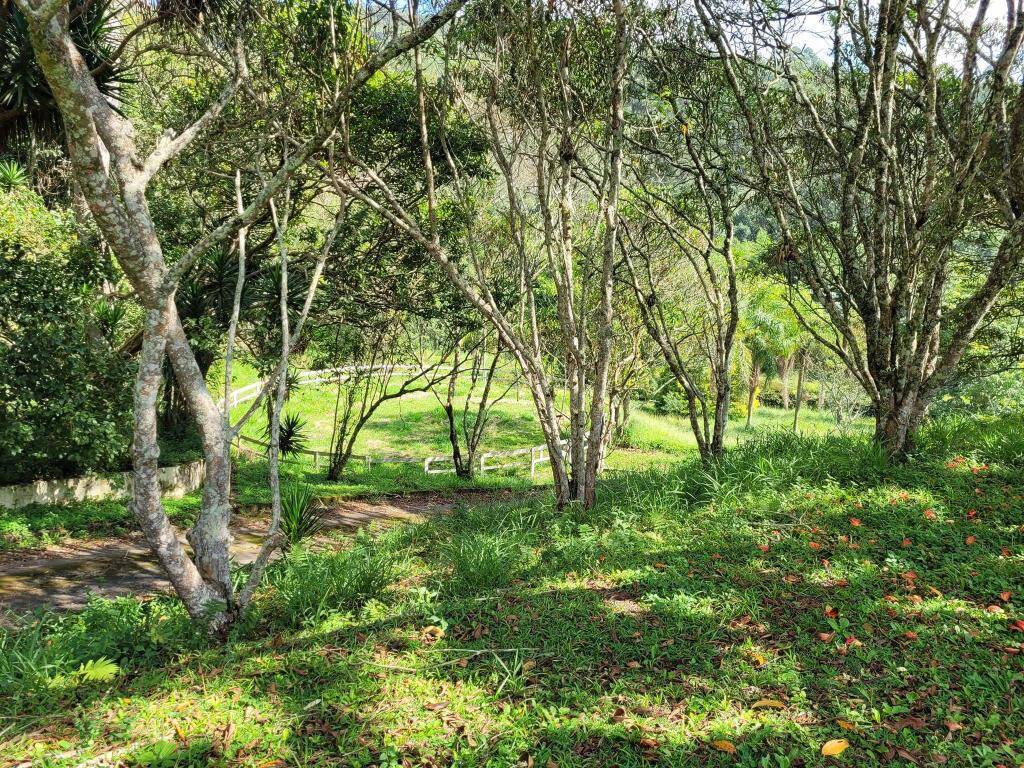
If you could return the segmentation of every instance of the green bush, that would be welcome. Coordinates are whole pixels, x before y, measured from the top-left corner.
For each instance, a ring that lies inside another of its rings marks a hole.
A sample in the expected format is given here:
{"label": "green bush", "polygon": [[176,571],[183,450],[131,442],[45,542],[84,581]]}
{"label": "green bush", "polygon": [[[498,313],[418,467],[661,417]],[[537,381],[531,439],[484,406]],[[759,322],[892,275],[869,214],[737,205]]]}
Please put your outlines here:
{"label": "green bush", "polygon": [[313,486],[301,483],[291,483],[281,490],[281,530],[286,540],[286,547],[290,549],[320,532],[324,524],[324,509],[316,504]]}
{"label": "green bush", "polygon": [[317,623],[333,613],[343,613],[355,610],[382,594],[394,578],[396,560],[390,550],[377,546],[367,535],[358,535],[354,546],[350,550],[317,552],[299,548],[294,549],[268,572],[268,581],[272,589],[271,612],[287,624],[297,625]]}
{"label": "green bush", "polygon": [[40,478],[74,475],[85,471],[118,468],[126,461],[130,438],[131,410],[131,362],[117,351],[113,338],[105,334],[93,311],[100,283],[112,275],[103,258],[83,247],[77,238],[72,215],[48,210],[40,197],[27,188],[16,187],[0,196],[0,313],[0,484]]}

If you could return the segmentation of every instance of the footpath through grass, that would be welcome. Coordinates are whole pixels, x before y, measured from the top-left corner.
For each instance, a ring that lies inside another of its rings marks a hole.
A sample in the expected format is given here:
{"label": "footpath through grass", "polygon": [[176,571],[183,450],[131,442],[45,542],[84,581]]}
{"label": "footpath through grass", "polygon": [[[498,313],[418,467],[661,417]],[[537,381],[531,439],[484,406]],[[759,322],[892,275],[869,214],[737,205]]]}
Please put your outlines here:
{"label": "footpath through grass", "polygon": [[[722,465],[708,471],[692,460],[668,472],[626,472],[602,483],[597,508],[556,511],[543,497],[502,505],[465,506],[450,515],[340,545],[339,551],[295,552],[275,567],[248,619],[225,645],[210,645],[194,632],[173,600],[97,602],[80,615],[40,620],[0,635],[0,753],[10,766],[31,758],[62,767],[101,755],[128,765],[337,766],[735,766],[900,765],[1015,766],[1024,761],[1024,639],[1023,422],[945,422],[928,429],[916,459],[894,467],[861,437],[763,436],[731,450]],[[835,758],[821,755],[828,742],[847,748]]]}

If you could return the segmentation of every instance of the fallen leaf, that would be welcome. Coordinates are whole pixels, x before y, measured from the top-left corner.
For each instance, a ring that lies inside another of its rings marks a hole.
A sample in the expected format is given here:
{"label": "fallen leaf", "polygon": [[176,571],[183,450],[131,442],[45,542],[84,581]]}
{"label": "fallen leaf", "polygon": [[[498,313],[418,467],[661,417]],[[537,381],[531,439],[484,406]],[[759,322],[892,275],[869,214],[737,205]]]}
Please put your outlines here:
{"label": "fallen leaf", "polygon": [[777,699],[759,699],[751,705],[751,709],[760,709],[764,708],[777,709],[785,709],[785,703]]}
{"label": "fallen leaf", "polygon": [[821,544],[817,542],[813,541],[809,541],[808,546],[812,549],[816,550],[821,548]]}
{"label": "fallen leaf", "polygon": [[849,741],[845,739],[833,739],[826,742],[821,749],[821,754],[825,756],[837,756],[841,754],[850,746]]}
{"label": "fallen leaf", "polygon": [[933,520],[936,518],[936,514],[934,510],[929,508],[929,509],[924,510],[923,515],[926,519]]}
{"label": "fallen leaf", "polygon": [[1004,591],[1000,593],[1000,599],[1004,602],[1009,602],[1013,594],[1009,591]]}
{"label": "fallen leaf", "polygon": [[965,538],[965,544],[969,546],[975,544],[977,539],[975,535],[970,535]]}
{"label": "fallen leaf", "polygon": [[849,721],[841,719],[837,719],[836,722],[839,727],[845,730],[852,731],[856,731],[858,730],[857,726],[853,723]]}
{"label": "fallen leaf", "polygon": [[715,749],[722,752],[730,754],[735,754],[737,750],[735,746],[731,741],[725,740],[716,740],[711,742],[711,746]]}
{"label": "fallen leaf", "polygon": [[855,518],[850,518],[849,522],[851,526],[856,527],[860,527],[861,523],[860,519],[853,517]]}

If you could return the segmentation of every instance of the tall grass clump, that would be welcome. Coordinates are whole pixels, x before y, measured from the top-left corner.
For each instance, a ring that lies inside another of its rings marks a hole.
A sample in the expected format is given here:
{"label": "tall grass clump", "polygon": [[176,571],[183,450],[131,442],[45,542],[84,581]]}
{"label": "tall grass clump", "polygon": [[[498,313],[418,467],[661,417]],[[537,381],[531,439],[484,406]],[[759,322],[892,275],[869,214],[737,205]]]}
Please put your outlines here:
{"label": "tall grass clump", "polygon": [[314,551],[296,547],[279,563],[272,568],[268,580],[272,588],[271,609],[276,618],[296,626],[312,624],[323,620],[332,614],[356,611],[371,600],[383,594],[394,578],[397,563],[394,553],[389,549],[378,545],[365,532],[357,535],[353,548],[342,551]]}
{"label": "tall grass clump", "polygon": [[677,476],[675,492],[690,503],[737,506],[747,495],[786,489],[796,485],[859,484],[875,482],[892,470],[890,462],[882,448],[865,436],[836,434],[820,436],[806,436],[784,431],[767,431],[756,434],[738,446],[727,451],[718,462],[707,464],[695,461],[681,468]]}
{"label": "tall grass clump", "polygon": [[442,586],[447,591],[459,595],[475,594],[507,585],[520,570],[525,553],[519,538],[507,533],[468,532],[458,535],[443,545],[441,552],[442,564],[447,567],[447,580]]}
{"label": "tall grass clump", "polygon": [[955,455],[971,457],[981,462],[1001,464],[1008,467],[1024,468],[1024,416],[1019,414],[998,416],[979,416],[953,412],[928,421],[920,431],[916,441],[917,452],[921,457],[945,461]]}

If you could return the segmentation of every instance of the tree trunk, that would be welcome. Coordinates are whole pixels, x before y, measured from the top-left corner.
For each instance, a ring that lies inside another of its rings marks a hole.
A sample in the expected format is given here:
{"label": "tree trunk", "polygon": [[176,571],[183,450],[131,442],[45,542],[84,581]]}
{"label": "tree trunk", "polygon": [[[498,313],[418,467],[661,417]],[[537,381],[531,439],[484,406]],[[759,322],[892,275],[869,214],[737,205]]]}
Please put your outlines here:
{"label": "tree trunk", "polygon": [[761,372],[760,367],[756,362],[752,364],[751,373],[748,382],[747,409],[745,426],[748,430],[751,426],[752,415],[756,398],[757,392],[760,382]]}
{"label": "tree trunk", "polygon": [[794,360],[793,355],[779,357],[777,361],[778,365],[782,405],[783,409],[788,410],[790,406],[790,392],[789,383],[790,375]]}
{"label": "tree trunk", "polygon": [[806,356],[801,353],[799,361],[797,387],[793,426],[793,431],[797,433],[801,407],[803,400],[803,395],[804,377],[806,362]]}
{"label": "tree trunk", "polygon": [[905,460],[914,447],[914,437],[923,420],[930,397],[925,393],[910,393],[900,404],[892,401],[875,404],[875,428],[874,437],[876,442],[883,447],[889,457],[897,461]]}

